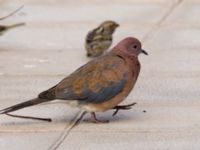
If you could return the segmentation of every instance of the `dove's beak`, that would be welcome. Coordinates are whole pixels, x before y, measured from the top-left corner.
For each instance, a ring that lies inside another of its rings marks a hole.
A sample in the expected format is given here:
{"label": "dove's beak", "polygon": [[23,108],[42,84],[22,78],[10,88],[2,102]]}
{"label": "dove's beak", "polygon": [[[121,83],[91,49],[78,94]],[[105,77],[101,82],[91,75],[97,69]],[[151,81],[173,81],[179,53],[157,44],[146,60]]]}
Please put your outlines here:
{"label": "dove's beak", "polygon": [[146,55],[148,55],[148,54],[145,50],[141,49],[141,52]]}

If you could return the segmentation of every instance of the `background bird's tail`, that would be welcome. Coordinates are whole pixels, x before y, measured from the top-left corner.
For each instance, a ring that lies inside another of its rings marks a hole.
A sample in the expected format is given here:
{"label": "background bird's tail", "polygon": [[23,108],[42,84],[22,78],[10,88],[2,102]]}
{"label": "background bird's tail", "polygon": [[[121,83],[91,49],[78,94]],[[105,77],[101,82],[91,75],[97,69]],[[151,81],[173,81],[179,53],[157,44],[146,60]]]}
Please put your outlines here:
{"label": "background bird's tail", "polygon": [[7,30],[13,28],[21,26],[24,26],[26,24],[24,23],[18,23],[16,24],[11,25],[7,26],[6,25]]}
{"label": "background bird's tail", "polygon": [[0,114],[7,114],[7,113],[15,111],[23,108],[28,107],[39,104],[45,102],[50,101],[47,99],[33,98],[35,99],[32,99],[28,101],[22,103],[9,107],[2,110],[0,110]]}

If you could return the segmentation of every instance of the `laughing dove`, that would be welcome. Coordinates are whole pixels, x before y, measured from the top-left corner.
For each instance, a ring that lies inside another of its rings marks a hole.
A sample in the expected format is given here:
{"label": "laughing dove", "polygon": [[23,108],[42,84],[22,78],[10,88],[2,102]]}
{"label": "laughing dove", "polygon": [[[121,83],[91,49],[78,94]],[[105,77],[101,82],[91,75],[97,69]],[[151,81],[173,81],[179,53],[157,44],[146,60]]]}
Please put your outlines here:
{"label": "laughing dove", "polygon": [[46,102],[57,100],[65,101],[68,105],[79,107],[80,109],[91,113],[93,118],[97,122],[102,122],[96,118],[95,112],[103,112],[111,109],[115,109],[117,111],[121,109],[128,109],[134,104],[128,105],[117,105],[120,103],[127,97],[133,88],[137,80],[140,70],[140,63],[137,56],[141,53],[147,54],[147,52],[142,49],[140,41],[137,39],[132,37],[128,37],[123,40],[116,45],[111,51],[104,55],[94,59],[84,65],[62,80],[56,85],[49,89],[39,94],[38,97],[22,103],[0,110],[0,114],[5,114],[27,107],[35,105]]}

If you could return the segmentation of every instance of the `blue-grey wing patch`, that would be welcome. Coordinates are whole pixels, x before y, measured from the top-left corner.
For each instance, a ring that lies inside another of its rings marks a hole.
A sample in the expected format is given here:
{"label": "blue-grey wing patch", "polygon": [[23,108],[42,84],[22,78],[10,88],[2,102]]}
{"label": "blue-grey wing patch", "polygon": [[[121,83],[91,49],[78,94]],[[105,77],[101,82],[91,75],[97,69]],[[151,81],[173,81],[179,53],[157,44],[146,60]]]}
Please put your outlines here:
{"label": "blue-grey wing patch", "polygon": [[128,79],[128,73],[124,66],[125,61],[121,58],[108,56],[110,57],[106,59],[102,62],[104,63],[99,63],[99,61],[93,61],[93,62],[82,67],[77,70],[72,74],[59,83],[55,89],[57,99],[70,100],[79,100],[80,103],[99,103],[104,102],[114,97],[123,91]]}
{"label": "blue-grey wing patch", "polygon": [[121,92],[122,92],[126,83],[126,80],[122,80],[119,82],[114,84],[107,87],[102,87],[100,91],[96,92],[93,91],[89,89],[86,89],[83,94],[84,96],[86,96],[81,99],[78,100],[83,100],[79,102],[84,103],[99,103],[104,102],[112,98],[117,95]]}

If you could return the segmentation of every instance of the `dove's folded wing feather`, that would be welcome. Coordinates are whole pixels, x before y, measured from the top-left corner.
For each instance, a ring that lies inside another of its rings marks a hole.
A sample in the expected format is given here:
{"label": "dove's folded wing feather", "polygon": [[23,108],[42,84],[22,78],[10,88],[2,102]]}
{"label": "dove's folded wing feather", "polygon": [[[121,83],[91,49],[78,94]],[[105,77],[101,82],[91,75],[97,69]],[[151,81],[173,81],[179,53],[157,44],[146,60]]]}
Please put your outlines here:
{"label": "dove's folded wing feather", "polygon": [[71,75],[64,79],[57,85],[53,88],[53,92],[55,92],[55,96],[57,99],[70,100],[79,100],[80,103],[98,103],[103,102],[110,99],[120,93],[123,89],[127,81],[127,72],[124,68],[125,63],[123,59],[115,55],[108,55],[105,59],[105,57],[100,58],[85,65],[80,68],[73,73]]}

